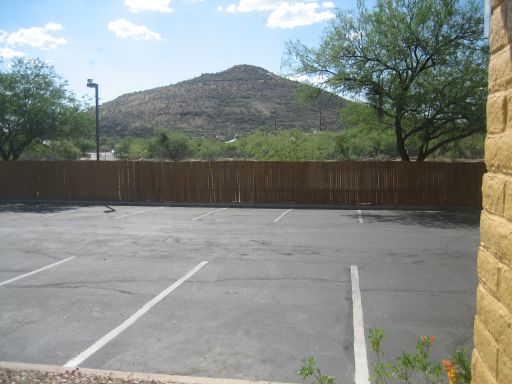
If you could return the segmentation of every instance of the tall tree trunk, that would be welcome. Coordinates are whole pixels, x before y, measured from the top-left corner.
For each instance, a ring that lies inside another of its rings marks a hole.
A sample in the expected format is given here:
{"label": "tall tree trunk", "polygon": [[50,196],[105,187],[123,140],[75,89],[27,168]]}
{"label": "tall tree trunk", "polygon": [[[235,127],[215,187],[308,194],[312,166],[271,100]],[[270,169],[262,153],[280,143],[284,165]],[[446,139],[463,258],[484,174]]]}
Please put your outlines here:
{"label": "tall tree trunk", "polygon": [[426,158],[427,157],[426,152],[425,153],[422,149],[421,151],[418,151],[418,153],[417,157],[416,162],[423,162]]}
{"label": "tall tree trunk", "polygon": [[397,117],[395,117],[394,125],[395,127],[396,143],[396,147],[398,152],[400,156],[403,161],[410,161],[410,158],[405,147],[405,141],[402,135],[401,120],[398,113],[397,112]]}
{"label": "tall tree trunk", "polygon": [[8,155],[4,150],[0,148],[0,156],[4,161],[8,161],[9,160],[9,156]]}

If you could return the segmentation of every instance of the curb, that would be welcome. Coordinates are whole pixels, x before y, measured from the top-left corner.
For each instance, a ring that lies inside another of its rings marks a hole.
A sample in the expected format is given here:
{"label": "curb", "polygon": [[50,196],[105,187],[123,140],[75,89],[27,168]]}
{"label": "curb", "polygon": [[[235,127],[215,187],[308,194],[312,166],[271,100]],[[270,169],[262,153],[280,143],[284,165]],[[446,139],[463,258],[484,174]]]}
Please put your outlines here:
{"label": "curb", "polygon": [[[114,378],[123,379],[153,381],[177,384],[293,384],[288,383],[265,381],[258,381],[235,379],[214,378],[160,374],[133,372],[127,372],[106,370],[86,368],[75,368],[85,375],[107,376]],[[60,374],[76,370],[69,368],[65,368],[61,366],[14,362],[8,362],[0,361],[0,369],[4,369],[24,371],[36,371]]]}

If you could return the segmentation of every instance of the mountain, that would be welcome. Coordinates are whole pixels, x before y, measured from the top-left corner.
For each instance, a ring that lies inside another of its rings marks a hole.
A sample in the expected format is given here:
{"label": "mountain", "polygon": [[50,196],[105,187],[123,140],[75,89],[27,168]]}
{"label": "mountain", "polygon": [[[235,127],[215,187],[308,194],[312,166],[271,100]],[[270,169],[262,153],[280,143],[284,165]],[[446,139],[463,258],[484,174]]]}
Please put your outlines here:
{"label": "mountain", "polygon": [[276,75],[262,68],[248,65],[237,65],[223,72],[212,74],[204,74],[196,78],[171,85],[123,95],[112,101],[102,104],[100,110],[100,127],[102,134],[116,137],[128,135],[141,137],[151,135],[155,128],[165,128],[186,133],[195,137],[213,137],[228,139],[258,129],[271,129],[296,128],[304,130],[339,130],[343,128],[337,120],[340,109],[348,102],[333,94],[322,92],[316,100],[308,104],[300,103],[297,97],[297,89],[301,83]]}

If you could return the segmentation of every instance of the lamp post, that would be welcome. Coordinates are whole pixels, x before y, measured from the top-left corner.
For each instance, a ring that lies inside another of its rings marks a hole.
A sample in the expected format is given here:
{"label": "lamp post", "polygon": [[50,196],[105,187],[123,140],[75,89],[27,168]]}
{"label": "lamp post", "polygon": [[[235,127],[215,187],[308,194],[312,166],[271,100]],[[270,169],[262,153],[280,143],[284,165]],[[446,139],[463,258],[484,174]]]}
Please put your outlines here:
{"label": "lamp post", "polygon": [[96,124],[96,153],[97,161],[101,160],[100,159],[99,142],[99,114],[98,93],[98,84],[93,82],[93,79],[88,79],[87,82],[87,87],[91,88],[95,88],[95,102]]}

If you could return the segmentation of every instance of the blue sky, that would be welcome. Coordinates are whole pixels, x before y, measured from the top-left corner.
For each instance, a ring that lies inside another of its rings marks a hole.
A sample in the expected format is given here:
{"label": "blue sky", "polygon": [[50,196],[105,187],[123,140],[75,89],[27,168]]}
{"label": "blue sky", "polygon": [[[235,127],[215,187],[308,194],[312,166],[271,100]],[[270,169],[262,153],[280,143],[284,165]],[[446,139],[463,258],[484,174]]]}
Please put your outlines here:
{"label": "blue sky", "polygon": [[93,90],[86,88],[86,79],[90,78],[99,83],[101,103],[125,93],[171,84],[198,76],[203,73],[219,72],[237,64],[250,64],[263,67],[275,73],[280,73],[285,41],[299,39],[307,45],[317,45],[324,29],[338,9],[350,9],[356,7],[356,0],[0,0],[0,53],[6,65],[13,56],[38,57],[54,65],[56,71],[69,81],[69,88],[79,97],[92,94]]}

